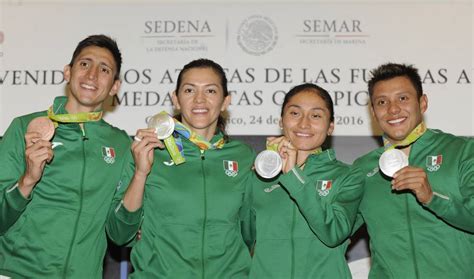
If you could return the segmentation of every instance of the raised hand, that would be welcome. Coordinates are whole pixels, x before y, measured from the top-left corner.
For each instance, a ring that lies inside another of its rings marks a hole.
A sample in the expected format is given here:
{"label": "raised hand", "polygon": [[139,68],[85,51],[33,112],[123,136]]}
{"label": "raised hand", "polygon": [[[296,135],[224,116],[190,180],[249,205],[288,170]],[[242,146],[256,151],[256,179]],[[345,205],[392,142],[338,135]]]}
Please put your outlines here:
{"label": "raised hand", "polygon": [[132,152],[136,166],[135,171],[136,174],[146,176],[150,173],[151,169],[154,159],[154,149],[157,148],[164,149],[164,144],[158,139],[154,128],[149,128],[147,129],[139,129],[136,134],[134,138],[135,139],[131,147]]}
{"label": "raised hand", "polygon": [[135,211],[142,206],[145,187],[147,177],[151,170],[154,160],[154,148],[164,148],[164,144],[158,139],[154,128],[149,128],[147,129],[139,129],[134,138],[131,148],[135,164],[135,173],[128,187],[125,195],[123,199],[123,204],[128,211]]}
{"label": "raised hand", "polygon": [[287,138],[283,136],[279,137],[271,137],[267,138],[267,146],[272,145],[277,145],[277,150],[281,157],[283,162],[282,165],[282,169],[283,173],[287,173],[288,172],[293,168],[294,168],[297,162],[297,150],[291,143],[288,138]]}
{"label": "raised hand", "polygon": [[25,135],[25,143],[26,147],[25,152],[26,169],[24,175],[20,179],[18,183],[20,190],[24,197],[29,196],[34,187],[38,182],[41,179],[46,163],[50,163],[54,156],[51,142],[47,141],[41,139],[41,134],[36,132],[27,132]]}
{"label": "raised hand", "polygon": [[406,166],[394,174],[392,182],[392,189],[397,190],[395,191],[409,190],[413,192],[419,202],[423,204],[428,204],[431,200],[433,196],[433,192],[428,179],[426,172],[421,168],[410,166]]}

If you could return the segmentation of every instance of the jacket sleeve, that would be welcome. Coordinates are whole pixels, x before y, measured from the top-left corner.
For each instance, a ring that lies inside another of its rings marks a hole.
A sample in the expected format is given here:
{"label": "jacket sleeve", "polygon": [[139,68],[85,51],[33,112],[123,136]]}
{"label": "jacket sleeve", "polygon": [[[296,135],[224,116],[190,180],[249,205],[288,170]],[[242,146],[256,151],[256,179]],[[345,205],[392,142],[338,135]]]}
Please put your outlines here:
{"label": "jacket sleeve", "polygon": [[448,223],[458,228],[474,234],[474,140],[468,138],[466,143],[461,151],[461,155],[458,170],[459,184],[452,187],[459,187],[460,197],[456,197],[448,193],[444,193],[436,189],[436,185],[432,185],[433,197],[430,203],[425,206],[438,216]]}
{"label": "jacket sleeve", "polygon": [[122,245],[130,243],[135,237],[141,225],[143,217],[143,207],[133,212],[128,211],[123,205],[123,198],[134,173],[135,167],[132,155],[130,150],[122,171],[121,177],[118,183],[116,192],[113,199],[109,212],[106,225],[106,231],[111,240],[118,245]]}
{"label": "jacket sleeve", "polygon": [[25,168],[24,149],[25,151],[24,136],[24,132],[22,129],[22,124],[20,118],[15,118],[5,133],[0,143],[0,228],[0,235],[3,235],[18,219],[24,211],[32,196],[25,198],[23,196],[20,192],[16,184],[21,175],[23,175]]}
{"label": "jacket sleeve", "polygon": [[352,235],[353,235],[363,226],[365,222],[360,212],[358,212],[356,216],[355,220],[351,234]]}
{"label": "jacket sleeve", "polygon": [[247,180],[246,178],[245,187],[246,187],[243,204],[241,210],[240,209],[241,228],[243,239],[247,246],[250,252],[252,251],[255,241],[256,237],[255,218],[255,213],[252,206],[253,196],[252,191],[253,187],[254,175],[249,173]]}
{"label": "jacket sleeve", "polygon": [[336,194],[330,199],[322,199],[314,186],[301,170],[295,168],[280,177],[280,182],[288,191],[291,196],[295,200],[300,211],[307,221],[312,230],[323,243],[330,247],[334,247],[342,243],[351,234],[356,217],[359,204],[363,193],[361,172],[355,168],[335,180],[333,188],[337,189]]}

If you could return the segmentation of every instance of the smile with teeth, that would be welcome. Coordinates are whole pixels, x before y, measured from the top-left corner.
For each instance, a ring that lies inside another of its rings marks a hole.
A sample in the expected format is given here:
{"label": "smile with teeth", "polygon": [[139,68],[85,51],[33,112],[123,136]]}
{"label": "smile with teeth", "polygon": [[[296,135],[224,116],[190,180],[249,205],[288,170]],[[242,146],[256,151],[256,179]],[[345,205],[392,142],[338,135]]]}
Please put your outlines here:
{"label": "smile with teeth", "polygon": [[303,133],[296,132],[296,134],[295,132],[296,136],[301,137],[311,137],[312,135],[311,134]]}
{"label": "smile with teeth", "polygon": [[193,109],[192,112],[195,113],[207,113],[208,111],[208,109],[200,108],[198,109]]}
{"label": "smile with teeth", "polygon": [[96,90],[97,88],[95,86],[86,84],[85,83],[81,83],[81,87],[88,90]]}
{"label": "smile with teeth", "polygon": [[401,117],[403,118],[399,118],[391,120],[388,121],[389,124],[397,124],[402,122],[407,118],[405,117]]}

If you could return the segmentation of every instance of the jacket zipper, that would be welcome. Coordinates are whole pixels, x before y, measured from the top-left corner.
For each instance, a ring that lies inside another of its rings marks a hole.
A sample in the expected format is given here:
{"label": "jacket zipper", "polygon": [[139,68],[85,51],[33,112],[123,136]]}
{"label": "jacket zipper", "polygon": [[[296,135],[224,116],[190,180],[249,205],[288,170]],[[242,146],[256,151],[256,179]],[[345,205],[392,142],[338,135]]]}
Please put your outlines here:
{"label": "jacket zipper", "polygon": [[415,272],[415,274],[416,278],[420,278],[419,276],[419,272],[417,262],[415,250],[415,245],[413,236],[413,232],[411,224],[411,217],[410,213],[408,200],[409,196],[408,195],[404,195],[407,197],[405,198],[406,204],[406,211],[407,215],[408,229],[410,241],[410,249],[413,256],[413,261]]}
{"label": "jacket zipper", "polygon": [[205,260],[204,253],[205,239],[205,235],[207,219],[207,196],[206,181],[204,165],[204,161],[205,159],[204,154],[204,150],[200,150],[201,154],[201,165],[203,177],[203,193],[204,213],[204,217],[202,227],[201,255],[202,275],[201,275],[203,279],[205,278]]}
{"label": "jacket zipper", "polygon": [[[409,196],[410,195],[406,194],[406,200],[405,198],[406,203],[407,217],[408,226],[410,242],[410,249],[413,256],[413,261],[415,273],[415,277],[420,279],[419,269],[418,271],[417,257],[415,252],[416,248],[414,239],[414,235],[412,226],[412,222],[411,217],[409,205]],[[409,152],[408,157],[413,153],[413,150],[414,146],[412,145]],[[409,158],[409,161],[412,162],[412,158]]]}
{"label": "jacket zipper", "polygon": [[295,221],[296,210],[296,206],[293,202],[292,204],[293,209],[292,212],[292,216],[291,235],[291,278],[294,278],[295,274],[295,254],[294,239]]}
{"label": "jacket zipper", "polygon": [[86,157],[86,153],[85,142],[87,139],[84,128],[81,127],[82,135],[83,158],[83,167],[81,177],[80,189],[79,198],[79,209],[74,226],[73,235],[70,244],[68,254],[66,258],[65,266],[64,267],[63,278],[68,278],[67,273],[68,268],[75,240],[77,234],[77,230],[80,217],[82,211],[83,201],[83,186],[85,173]]}

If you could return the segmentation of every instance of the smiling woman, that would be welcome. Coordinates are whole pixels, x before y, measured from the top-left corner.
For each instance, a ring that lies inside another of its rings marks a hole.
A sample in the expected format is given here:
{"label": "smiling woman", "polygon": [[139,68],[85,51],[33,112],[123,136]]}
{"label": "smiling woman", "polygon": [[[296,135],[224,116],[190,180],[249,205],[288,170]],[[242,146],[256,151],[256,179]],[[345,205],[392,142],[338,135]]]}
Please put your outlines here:
{"label": "smiling woman", "polygon": [[173,94],[173,103],[177,109],[181,111],[181,114],[177,116],[183,123],[195,132],[208,140],[213,136],[217,127],[223,133],[225,133],[225,121],[220,114],[225,111],[230,103],[231,98],[227,89],[225,74],[222,70],[215,66],[214,67],[206,66],[207,64],[211,65],[208,60],[197,60],[187,65],[186,65],[178,77],[176,90]]}
{"label": "smiling woman", "polygon": [[220,65],[208,59],[198,59],[184,66],[178,77],[176,89],[172,97],[176,109],[180,111],[175,120],[176,128],[173,138],[186,162],[175,161],[166,150],[162,150],[163,144],[158,140],[154,129],[140,129],[135,136],[140,139],[135,141],[132,146],[133,157],[122,175],[122,183],[129,186],[120,188],[114,200],[114,210],[110,212],[107,230],[111,238],[119,245],[133,241],[137,233],[141,228],[141,237],[134,245],[131,256],[134,271],[131,278],[228,278],[232,277],[243,278],[248,276],[250,265],[250,252],[243,239],[250,239],[247,233],[241,231],[241,227],[248,227],[248,190],[245,183],[250,172],[254,156],[253,150],[248,146],[225,136],[225,123],[221,113],[226,109],[230,102],[225,73]]}
{"label": "smiling woman", "polygon": [[346,248],[362,193],[362,177],[359,172],[336,160],[333,149],[322,150],[321,146],[334,129],[334,112],[332,99],[326,90],[314,84],[303,84],[293,88],[286,94],[282,107],[280,126],[284,136],[267,139],[267,146],[276,146],[283,162],[283,172],[275,178],[265,179],[255,175],[251,179],[252,191],[251,200],[252,223],[256,225],[248,230],[256,233],[255,252],[252,261],[250,278],[351,278],[350,271],[345,259]]}

